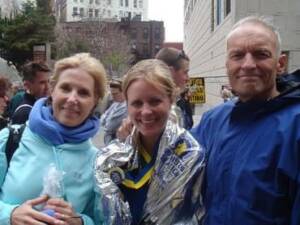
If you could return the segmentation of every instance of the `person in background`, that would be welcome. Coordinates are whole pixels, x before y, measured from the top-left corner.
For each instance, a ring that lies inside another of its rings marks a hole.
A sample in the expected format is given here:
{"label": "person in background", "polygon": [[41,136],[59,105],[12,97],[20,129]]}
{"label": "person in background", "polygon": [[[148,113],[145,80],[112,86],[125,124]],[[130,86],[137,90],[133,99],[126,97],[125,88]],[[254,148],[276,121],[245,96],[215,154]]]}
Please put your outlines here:
{"label": "person in background", "polygon": [[224,102],[224,103],[231,100],[233,97],[233,95],[230,89],[227,85],[222,85],[221,88],[221,96]]}
{"label": "person in background", "polygon": [[[161,60],[168,65],[171,73],[172,78],[176,86],[176,98],[179,98],[179,94],[186,88],[189,78],[188,74],[189,68],[189,58],[184,51],[173,48],[166,47],[159,50],[155,57],[157,59]],[[124,140],[130,133],[133,127],[131,122],[129,118],[126,118],[120,127],[117,132],[117,136],[120,140]],[[175,121],[179,123],[180,127],[184,125],[184,120],[183,113],[176,103],[172,106],[172,110],[170,114],[171,118]]]}
{"label": "person in background", "polygon": [[24,100],[25,91],[22,84],[18,81],[16,81],[12,83],[12,96],[9,102],[8,109],[8,116],[11,118],[14,112],[19,105],[22,104],[23,98]]}
{"label": "person in background", "polygon": [[239,99],[220,105],[204,114],[198,126],[193,130],[193,134],[206,151],[207,161],[204,189],[204,203],[206,210],[204,225],[214,225],[218,224],[229,225],[269,225],[273,224],[282,225],[293,225],[300,224],[299,208],[300,204],[300,107],[300,92],[299,87],[280,93],[276,87],[276,78],[282,64],[280,35],[273,25],[263,18],[251,16],[242,19],[235,24],[227,36],[227,51],[226,66],[230,84]]}
{"label": "person in background", "polygon": [[182,128],[170,118],[171,107],[175,99],[176,88],[168,66],[160,60],[151,59],[141,61],[132,67],[125,76],[123,83],[123,91],[127,102],[128,114],[134,126],[133,131],[124,143],[116,141],[101,149],[97,155],[95,166],[96,189],[99,193],[98,208],[99,212],[105,211],[104,219],[105,223],[118,225],[127,224],[162,224],[166,225],[181,224],[197,224],[197,214],[196,209],[201,209],[199,186],[202,180],[202,173],[204,165],[204,155],[202,149],[189,132]]}
{"label": "person in background", "polygon": [[43,62],[33,62],[35,61],[25,64],[22,69],[23,71],[23,81],[26,92],[23,97],[21,104],[17,107],[13,113],[11,118],[12,124],[22,124],[26,122],[32,107],[37,99],[48,96],[49,92],[49,82],[50,70],[48,66]]}
{"label": "person in background", "polygon": [[8,129],[1,130],[0,137],[0,225],[9,225],[38,224],[65,225],[95,225],[93,212],[95,199],[92,164],[95,158],[97,149],[92,144],[90,140],[97,132],[99,128],[99,119],[93,115],[93,111],[99,99],[104,96],[106,84],[106,74],[104,68],[100,62],[86,53],[81,53],[55,62],[54,72],[51,83],[51,95],[47,98],[40,98],[34,105],[30,113],[28,123],[21,138],[19,147],[12,157],[9,166],[4,151],[8,136]]}
{"label": "person in background", "polygon": [[6,101],[5,96],[0,96],[0,130],[7,126],[9,120],[4,116],[4,113],[7,106],[7,99]]}
{"label": "person in background", "polygon": [[166,47],[159,50],[156,55],[155,58],[161,60],[166,63],[169,67],[171,74],[176,86],[182,91],[186,88],[189,78],[188,71],[189,73],[189,58],[185,53],[183,50],[179,50],[175,48],[167,47]]}
{"label": "person in background", "polygon": [[104,143],[105,145],[109,144],[109,142],[115,139],[117,130],[121,124],[123,119],[127,117],[127,110],[125,98],[122,92],[122,81],[118,80],[112,80],[109,84],[110,91],[113,101],[112,105],[107,109],[101,117],[101,124],[103,128],[104,134]]}
{"label": "person in background", "polygon": [[277,89],[281,92],[288,91],[292,88],[298,88],[300,84],[300,69],[297,69],[291,73],[287,73],[279,75],[278,74],[276,82],[277,84]]}
{"label": "person in background", "polygon": [[0,130],[3,128],[7,126],[8,122],[9,121],[7,116],[5,114],[8,103],[9,98],[8,100],[7,92],[9,89],[10,83],[8,79],[2,75],[0,75]]}
{"label": "person in background", "polygon": [[179,108],[181,109],[183,118],[183,128],[190,130],[193,126],[193,115],[192,106],[189,99],[190,94],[188,88],[186,88],[182,93],[181,91],[180,97],[177,101],[176,103]]}

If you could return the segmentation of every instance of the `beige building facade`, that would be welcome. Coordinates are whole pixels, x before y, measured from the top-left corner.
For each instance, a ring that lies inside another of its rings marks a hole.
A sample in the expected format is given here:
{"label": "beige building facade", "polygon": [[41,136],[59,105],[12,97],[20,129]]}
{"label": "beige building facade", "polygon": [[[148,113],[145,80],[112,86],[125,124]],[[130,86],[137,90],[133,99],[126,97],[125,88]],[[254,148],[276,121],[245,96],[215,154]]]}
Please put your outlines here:
{"label": "beige building facade", "polygon": [[204,108],[208,109],[222,102],[222,99],[220,94],[221,86],[228,84],[225,66],[226,48],[225,38],[229,31],[235,22],[244,17],[251,15],[261,15],[269,17],[278,28],[282,38],[282,51],[288,55],[288,65],[287,70],[290,72],[300,68],[300,0],[288,0],[284,1],[280,0],[185,0],[184,9],[184,49],[191,59],[190,68],[190,77],[205,77],[205,82],[206,102]]}

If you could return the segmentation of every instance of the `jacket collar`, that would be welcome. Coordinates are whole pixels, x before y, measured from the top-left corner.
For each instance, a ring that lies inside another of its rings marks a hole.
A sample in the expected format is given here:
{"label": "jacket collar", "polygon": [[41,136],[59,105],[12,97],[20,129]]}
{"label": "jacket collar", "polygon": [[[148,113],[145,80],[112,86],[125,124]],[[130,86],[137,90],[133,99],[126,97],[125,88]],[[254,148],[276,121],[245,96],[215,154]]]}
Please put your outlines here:
{"label": "jacket collar", "polygon": [[290,105],[296,104],[300,104],[300,84],[299,84],[283,92],[279,95],[269,100],[259,101],[251,100],[253,101],[243,102],[237,101],[234,106],[231,112],[230,119],[231,122],[237,122],[242,121],[255,120],[260,118],[264,116],[280,110]]}

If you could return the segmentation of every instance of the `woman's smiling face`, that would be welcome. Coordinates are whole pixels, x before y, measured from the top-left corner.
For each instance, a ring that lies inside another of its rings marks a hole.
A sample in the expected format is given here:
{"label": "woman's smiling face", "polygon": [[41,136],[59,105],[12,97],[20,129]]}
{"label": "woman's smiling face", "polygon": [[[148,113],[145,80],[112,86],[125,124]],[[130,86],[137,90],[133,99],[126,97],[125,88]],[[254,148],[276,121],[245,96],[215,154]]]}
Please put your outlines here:
{"label": "woman's smiling face", "polygon": [[87,119],[94,107],[96,103],[95,90],[95,82],[92,76],[85,71],[79,68],[73,68],[62,71],[57,82],[54,87],[52,94],[51,93],[52,99],[53,115],[58,122],[66,126],[73,127],[77,126]]}
{"label": "woman's smiling face", "polygon": [[170,98],[164,90],[155,87],[142,79],[138,79],[131,83],[127,90],[127,97],[128,113],[131,120],[135,126],[144,138],[153,138],[154,141],[160,135],[164,129],[169,116],[169,113],[171,108],[172,102]]}

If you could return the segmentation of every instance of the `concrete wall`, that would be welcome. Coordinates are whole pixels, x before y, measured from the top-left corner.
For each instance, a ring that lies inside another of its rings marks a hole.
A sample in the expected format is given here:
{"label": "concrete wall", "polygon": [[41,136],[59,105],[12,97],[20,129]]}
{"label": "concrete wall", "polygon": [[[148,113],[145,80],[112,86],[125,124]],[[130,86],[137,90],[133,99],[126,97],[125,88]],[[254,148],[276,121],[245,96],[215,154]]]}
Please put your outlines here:
{"label": "concrete wall", "polygon": [[232,14],[227,15],[218,26],[215,21],[212,29],[212,18],[211,14],[212,10],[212,5],[210,0],[198,0],[190,17],[190,21],[186,23],[184,31],[185,33],[184,48],[191,60],[190,65],[190,77],[205,77],[206,99],[206,107],[210,108],[211,107],[222,102],[220,95],[221,84],[228,83],[225,68],[225,38],[228,31],[232,25]]}

